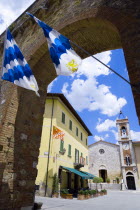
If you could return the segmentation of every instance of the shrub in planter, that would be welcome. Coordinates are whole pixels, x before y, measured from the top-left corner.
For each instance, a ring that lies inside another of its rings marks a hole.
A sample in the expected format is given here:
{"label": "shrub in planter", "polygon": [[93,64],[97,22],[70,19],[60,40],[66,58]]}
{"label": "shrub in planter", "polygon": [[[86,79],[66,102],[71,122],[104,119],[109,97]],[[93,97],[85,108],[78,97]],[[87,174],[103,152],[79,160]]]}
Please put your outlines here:
{"label": "shrub in planter", "polygon": [[81,190],[79,192],[78,190],[78,195],[77,199],[80,200],[84,200],[85,198],[84,192],[85,191]]}
{"label": "shrub in planter", "polygon": [[104,190],[101,190],[100,193],[101,196],[105,195],[104,194]]}
{"label": "shrub in planter", "polygon": [[89,190],[88,194],[89,192],[89,198],[92,198],[92,190]]}
{"label": "shrub in planter", "polygon": [[100,177],[94,177],[93,180],[94,183],[96,183],[96,191],[97,189],[97,185],[98,183],[102,183],[103,181],[104,180]]}
{"label": "shrub in planter", "polygon": [[107,196],[107,190],[105,189],[103,190],[102,190],[105,196],[106,194]]}
{"label": "shrub in planter", "polygon": [[107,178],[106,181],[108,183],[110,183],[110,178]]}
{"label": "shrub in planter", "polygon": [[96,190],[91,190],[92,196],[93,197],[98,197],[97,192],[96,194]]}
{"label": "shrub in planter", "polygon": [[119,180],[120,181],[118,176],[117,178],[116,176],[116,180],[117,184],[119,184]]}
{"label": "shrub in planter", "polygon": [[88,196],[88,190],[86,190],[84,191],[85,199],[86,199],[90,198]]}
{"label": "shrub in planter", "polygon": [[67,199],[73,199],[73,194],[69,194],[68,189],[62,189],[61,192],[61,197]]}

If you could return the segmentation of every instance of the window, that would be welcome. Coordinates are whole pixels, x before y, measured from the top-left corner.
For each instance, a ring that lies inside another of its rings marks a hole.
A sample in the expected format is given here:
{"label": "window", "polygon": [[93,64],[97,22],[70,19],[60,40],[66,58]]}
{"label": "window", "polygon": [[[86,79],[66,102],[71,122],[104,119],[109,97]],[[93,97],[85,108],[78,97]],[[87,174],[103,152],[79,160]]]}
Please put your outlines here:
{"label": "window", "polygon": [[83,157],[83,153],[81,153],[81,157]]}
{"label": "window", "polygon": [[81,142],[83,139],[83,134],[81,132]]}
{"label": "window", "polygon": [[100,154],[104,154],[105,153],[104,149],[100,149],[99,152]]}
{"label": "window", "polygon": [[76,136],[78,136],[78,128],[76,126]]}
{"label": "window", "polygon": [[86,145],[88,145],[88,142],[86,137]]}
{"label": "window", "polygon": [[86,155],[86,163],[88,166],[88,157]]}
{"label": "window", "polygon": [[65,115],[62,111],[62,123],[65,124]]}
{"label": "window", "polygon": [[64,141],[62,140],[60,140],[60,152],[63,152],[64,148]]}
{"label": "window", "polygon": [[79,163],[79,150],[75,149],[75,163]]}
{"label": "window", "polygon": [[71,145],[69,143],[68,148],[68,156],[71,157]]}
{"label": "window", "polygon": [[72,130],[72,122],[73,121],[69,120],[69,129]]}

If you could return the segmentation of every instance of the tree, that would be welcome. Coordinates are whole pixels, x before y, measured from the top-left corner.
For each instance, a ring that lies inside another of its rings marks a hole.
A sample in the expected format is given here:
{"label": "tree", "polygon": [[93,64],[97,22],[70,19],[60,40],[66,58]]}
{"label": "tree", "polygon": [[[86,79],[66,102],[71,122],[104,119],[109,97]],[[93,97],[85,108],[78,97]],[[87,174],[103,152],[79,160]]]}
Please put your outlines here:
{"label": "tree", "polygon": [[52,194],[57,193],[58,193],[58,186],[59,180],[57,174],[55,173],[53,177],[52,190]]}
{"label": "tree", "polygon": [[104,182],[102,181],[104,180],[100,177],[94,177],[93,179],[93,183],[96,183],[96,190],[99,190],[97,188],[97,184],[100,183]]}

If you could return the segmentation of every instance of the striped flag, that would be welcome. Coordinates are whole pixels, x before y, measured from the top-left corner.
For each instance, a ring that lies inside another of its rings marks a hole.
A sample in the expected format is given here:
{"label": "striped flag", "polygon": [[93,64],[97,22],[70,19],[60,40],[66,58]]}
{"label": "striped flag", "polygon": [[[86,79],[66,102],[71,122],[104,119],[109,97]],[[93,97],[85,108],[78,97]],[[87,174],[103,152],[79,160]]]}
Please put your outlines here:
{"label": "striped flag", "polygon": [[43,30],[44,34],[47,39],[48,43],[48,46],[51,58],[55,67],[57,75],[70,75],[78,70],[78,69],[81,64],[82,60],[76,53],[73,49],[70,43],[69,39],[62,35],[58,32],[43,22],[41,21],[31,14],[27,12],[27,14],[31,16],[38,24]]}
{"label": "striped flag", "polygon": [[38,86],[35,78],[32,72],[30,67],[24,57],[18,46],[15,41],[9,29],[6,32],[6,36],[4,44],[4,53],[3,60],[2,75],[2,79],[8,81],[9,81],[21,87],[31,90],[35,91],[38,96]]}
{"label": "striped flag", "polygon": [[66,134],[55,126],[53,126],[53,138],[58,139],[64,140],[64,136]]}

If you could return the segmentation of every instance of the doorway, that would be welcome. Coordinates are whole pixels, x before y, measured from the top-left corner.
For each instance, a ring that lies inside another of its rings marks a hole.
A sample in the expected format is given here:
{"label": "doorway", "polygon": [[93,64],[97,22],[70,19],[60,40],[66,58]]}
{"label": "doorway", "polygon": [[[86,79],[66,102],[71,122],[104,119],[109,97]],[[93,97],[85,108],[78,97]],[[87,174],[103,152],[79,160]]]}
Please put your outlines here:
{"label": "doorway", "polygon": [[99,178],[100,176],[103,180],[103,182],[106,182],[107,176],[107,170],[103,169],[99,170]]}
{"label": "doorway", "polygon": [[135,181],[134,176],[128,176],[126,177],[127,185],[128,189],[131,190],[136,190]]}

